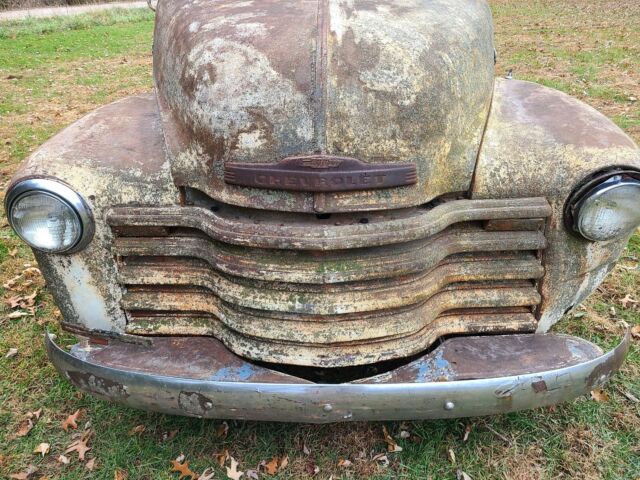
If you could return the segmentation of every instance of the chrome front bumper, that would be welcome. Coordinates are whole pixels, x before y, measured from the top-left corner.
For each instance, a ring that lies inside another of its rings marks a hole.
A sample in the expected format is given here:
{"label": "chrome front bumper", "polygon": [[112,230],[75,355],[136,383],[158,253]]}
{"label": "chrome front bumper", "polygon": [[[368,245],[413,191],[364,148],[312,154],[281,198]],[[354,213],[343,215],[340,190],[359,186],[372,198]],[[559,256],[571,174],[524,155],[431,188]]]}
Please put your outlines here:
{"label": "chrome front bumper", "polygon": [[46,335],[46,348],[50,359],[61,374],[79,388],[96,396],[134,407],[172,414],[212,418],[321,423],[348,421],[452,418],[503,413],[555,404],[583,395],[606,382],[620,367],[629,348],[630,336],[628,331],[621,343],[605,355],[595,346],[581,339],[560,335],[510,335],[491,337],[463,337],[447,340],[431,353],[397,369],[363,380],[339,384],[319,384],[250,363],[234,355],[213,338],[153,338],[151,346],[112,342],[105,347],[79,343],[69,353],[57,346],[52,335]]}

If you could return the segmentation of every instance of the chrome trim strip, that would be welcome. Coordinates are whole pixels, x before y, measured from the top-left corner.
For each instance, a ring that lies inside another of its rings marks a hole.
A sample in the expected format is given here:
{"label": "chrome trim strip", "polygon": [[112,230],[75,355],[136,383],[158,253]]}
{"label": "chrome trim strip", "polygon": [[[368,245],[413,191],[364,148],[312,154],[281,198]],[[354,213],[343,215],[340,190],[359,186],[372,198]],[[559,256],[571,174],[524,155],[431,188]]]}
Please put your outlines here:
{"label": "chrome trim strip", "polygon": [[138,408],[192,417],[291,422],[328,423],[346,421],[453,418],[503,413],[551,405],[580,396],[603,384],[619,369],[630,346],[630,334],[628,331],[621,343],[613,350],[593,360],[565,368],[516,376],[486,379],[443,382],[387,384],[304,384],[248,383],[201,380],[152,375],[107,367],[92,363],[66,352],[56,345],[52,335],[47,334],[45,340],[48,356],[59,372],[78,387],[99,397]]}

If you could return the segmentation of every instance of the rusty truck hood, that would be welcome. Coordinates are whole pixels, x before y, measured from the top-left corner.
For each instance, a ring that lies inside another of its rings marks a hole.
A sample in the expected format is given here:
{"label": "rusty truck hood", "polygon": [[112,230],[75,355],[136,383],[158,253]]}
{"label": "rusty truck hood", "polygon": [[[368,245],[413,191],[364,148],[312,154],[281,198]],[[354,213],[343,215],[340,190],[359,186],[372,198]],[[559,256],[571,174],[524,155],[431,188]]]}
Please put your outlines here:
{"label": "rusty truck hood", "polygon": [[[493,34],[490,10],[483,0],[378,0],[265,0],[255,1],[163,0],[158,7],[154,51],[154,74],[175,184],[198,189],[221,202],[267,209],[318,212],[388,209],[421,204],[445,193],[468,191],[493,90]],[[251,172],[265,166],[289,165],[311,154],[320,159],[311,168],[327,168],[341,163],[323,161],[333,156],[350,159],[348,165],[377,166],[379,171],[394,165],[414,171],[394,183],[373,189],[361,184],[348,191],[314,191],[313,183],[304,191],[296,191],[295,181],[285,190],[277,178],[271,187],[234,184],[229,169],[241,163]]]}

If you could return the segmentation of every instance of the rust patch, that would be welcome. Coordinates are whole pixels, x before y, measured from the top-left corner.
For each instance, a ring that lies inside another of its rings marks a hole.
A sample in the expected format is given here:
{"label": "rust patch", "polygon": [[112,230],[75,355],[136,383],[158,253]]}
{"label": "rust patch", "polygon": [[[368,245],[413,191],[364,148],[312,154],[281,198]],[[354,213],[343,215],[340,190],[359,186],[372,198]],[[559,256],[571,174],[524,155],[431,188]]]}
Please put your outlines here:
{"label": "rust patch", "polygon": [[[209,380],[242,382],[291,383],[298,383],[302,380],[249,363],[231,352],[219,341],[213,338],[197,337],[153,337],[153,346],[137,345],[113,340],[109,346],[102,348],[98,347],[90,350],[86,360],[111,368],[131,370],[152,375]],[[78,380],[87,383],[85,377]]]}
{"label": "rust patch", "polygon": [[92,392],[92,393],[105,398],[117,401],[121,401],[127,399],[129,395],[125,386],[121,384],[88,373],[76,371],[67,371],[66,375],[71,382],[77,387],[83,390]]}
{"label": "rust patch", "polygon": [[178,402],[179,408],[189,415],[198,416],[202,416],[214,408],[214,403],[207,397],[197,392],[192,392],[182,391],[178,396]]}
{"label": "rust patch", "polygon": [[[602,353],[596,346],[585,340],[579,338],[562,335],[542,334],[515,334],[513,335],[457,337],[447,340],[432,352],[408,364],[388,373],[358,381],[358,383],[412,383],[436,381],[455,381],[516,376],[558,369],[575,365],[598,358]],[[512,395],[513,391],[521,386],[517,381],[501,386],[495,393],[497,397],[507,399]],[[535,393],[547,391],[547,384],[543,381],[537,381],[530,384]]]}
{"label": "rust patch", "polygon": [[535,393],[539,393],[546,392],[548,389],[546,382],[543,380],[539,380],[541,381],[532,382],[531,384],[532,388]]}

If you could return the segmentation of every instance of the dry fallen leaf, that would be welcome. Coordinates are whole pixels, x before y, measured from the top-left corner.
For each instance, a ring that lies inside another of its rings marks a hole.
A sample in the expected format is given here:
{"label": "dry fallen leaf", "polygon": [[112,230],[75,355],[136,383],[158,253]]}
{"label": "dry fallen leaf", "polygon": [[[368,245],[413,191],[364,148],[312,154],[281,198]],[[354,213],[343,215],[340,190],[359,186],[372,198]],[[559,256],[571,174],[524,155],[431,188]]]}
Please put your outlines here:
{"label": "dry fallen leaf", "polygon": [[131,436],[143,433],[146,429],[146,427],[145,426],[141,424],[134,427],[129,431],[129,436]]}
{"label": "dry fallen leaf", "polygon": [[17,255],[18,251],[18,250],[16,247],[8,252],[8,255],[11,257],[15,257]]}
{"label": "dry fallen leaf", "polygon": [[626,309],[628,308],[629,304],[636,304],[639,302],[638,301],[634,299],[628,294],[624,297],[624,298],[620,300],[620,304]]}
{"label": "dry fallen leaf", "polygon": [[304,445],[303,443],[303,448],[302,450],[305,456],[306,455],[310,455],[310,450],[305,443]]}
{"label": "dry fallen leaf", "polygon": [[456,458],[455,453],[452,448],[449,448],[448,451],[448,456],[450,461],[454,466],[456,462]]}
{"label": "dry fallen leaf", "polygon": [[16,433],[16,437],[21,437],[26,436],[30,432],[41,415],[43,410],[42,408],[41,408],[33,412],[28,412],[25,419],[21,422]]}
{"label": "dry fallen leaf", "polygon": [[280,464],[278,468],[278,471],[282,471],[283,470],[288,466],[289,462],[288,455],[284,455],[286,456],[283,456],[280,462]]}
{"label": "dry fallen leaf", "polygon": [[8,290],[13,290],[13,289],[17,283],[17,282],[21,277],[22,279],[22,274],[17,276],[16,276],[7,281],[4,285],[3,283],[3,287]]}
{"label": "dry fallen leaf", "polygon": [[96,459],[94,458],[92,458],[88,460],[85,465],[85,469],[90,472],[94,470],[95,468]]}
{"label": "dry fallen leaf", "polygon": [[66,449],[64,453],[70,453],[74,451],[78,453],[79,459],[80,461],[84,461],[86,452],[92,449],[88,445],[88,441],[91,435],[91,432],[85,432],[81,438],[75,441]]}
{"label": "dry fallen leaf", "polygon": [[5,359],[9,359],[17,355],[18,351],[18,349],[16,348],[10,348],[5,356]]}
{"label": "dry fallen leaf", "polygon": [[216,453],[215,456],[216,460],[220,467],[223,467],[229,457],[229,453],[227,449],[224,450],[224,451],[220,453]]}
{"label": "dry fallen leaf", "polygon": [[229,425],[225,420],[224,422],[218,426],[216,434],[217,438],[219,438],[223,439],[227,437],[229,429]]}
{"label": "dry fallen leaf", "polygon": [[310,462],[305,465],[305,471],[307,475],[312,476],[316,475],[320,472],[320,468],[313,462]]}
{"label": "dry fallen leaf", "polygon": [[50,448],[50,444],[46,443],[40,443],[33,451],[33,453],[40,453],[43,457],[49,452]]}
{"label": "dry fallen leaf", "polygon": [[215,472],[214,472],[213,468],[208,468],[196,479],[199,480],[211,480],[214,476]]}
{"label": "dry fallen leaf", "polygon": [[338,467],[345,468],[352,466],[352,462],[350,460],[346,459],[340,459],[338,463]]}
{"label": "dry fallen leaf", "polygon": [[259,475],[257,471],[255,470],[247,470],[245,474],[247,478],[253,480],[257,480],[259,479]]}
{"label": "dry fallen leaf", "polygon": [[69,464],[70,462],[69,458],[64,455],[61,454],[57,459],[58,462],[65,465]]}
{"label": "dry fallen leaf", "polygon": [[39,419],[43,411],[43,409],[41,408],[37,410],[32,412],[28,412],[27,415],[28,418],[34,418],[37,420]]}
{"label": "dry fallen leaf", "polygon": [[16,433],[17,438],[18,437],[23,437],[29,434],[29,433],[32,429],[34,426],[34,422],[30,419],[27,418],[21,422]]}
{"label": "dry fallen leaf", "polygon": [[273,457],[268,463],[263,461],[261,464],[262,467],[264,472],[265,473],[269,475],[275,475],[278,471],[278,465],[279,461],[278,457]]}
{"label": "dry fallen leaf", "polygon": [[230,462],[230,466],[226,468],[227,477],[232,480],[239,480],[244,474],[244,472],[240,472],[237,470],[238,464],[238,463],[233,457],[229,457]]}
{"label": "dry fallen leaf", "polygon": [[177,434],[178,432],[178,430],[174,430],[167,432],[163,433],[162,437],[162,441],[164,442],[172,440]]}
{"label": "dry fallen leaf", "polygon": [[461,470],[457,470],[456,475],[457,480],[472,480],[472,479],[468,474]]}
{"label": "dry fallen leaf", "polygon": [[196,478],[196,474],[191,470],[189,468],[189,461],[185,461],[182,463],[177,460],[171,460],[172,467],[171,472],[176,472],[180,473],[179,479],[189,477],[193,480]]}
{"label": "dry fallen leaf", "polygon": [[388,452],[401,452],[403,448],[399,446],[391,436],[388,432],[386,426],[383,426],[383,430],[384,438],[388,446]]}
{"label": "dry fallen leaf", "polygon": [[636,338],[640,338],[640,323],[639,325],[635,325],[631,330],[631,333],[632,337]]}
{"label": "dry fallen leaf", "polygon": [[473,425],[469,424],[465,427],[465,429],[463,437],[463,442],[467,442],[469,438],[470,434],[472,430],[472,426]]}
{"label": "dry fallen leaf", "polygon": [[82,411],[79,409],[74,413],[68,416],[62,423],[62,427],[65,432],[68,431],[69,427],[73,429],[77,429],[78,428],[77,421],[80,416]]}
{"label": "dry fallen leaf", "polygon": [[592,391],[591,392],[591,398],[596,401],[599,402],[607,402],[609,401],[609,397],[608,393],[604,390],[600,388]]}
{"label": "dry fallen leaf", "polygon": [[127,480],[128,478],[128,472],[124,470],[120,469],[116,469],[114,472],[114,480]]}
{"label": "dry fallen leaf", "polygon": [[388,467],[389,463],[388,457],[385,454],[381,453],[376,455],[372,458],[372,461],[380,463],[383,467]]}
{"label": "dry fallen leaf", "polygon": [[11,479],[20,480],[26,480],[32,475],[39,470],[38,469],[37,467],[33,465],[29,465],[25,471],[16,474],[12,474],[8,477]]}
{"label": "dry fallen leaf", "polygon": [[29,313],[21,311],[15,311],[8,315],[7,314],[7,318],[10,319],[15,319],[28,316],[30,315]]}
{"label": "dry fallen leaf", "polygon": [[30,295],[26,296],[13,296],[6,300],[6,302],[10,308],[19,308],[26,309],[35,305],[35,299],[37,295],[37,290]]}

